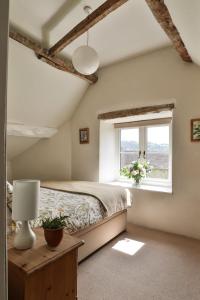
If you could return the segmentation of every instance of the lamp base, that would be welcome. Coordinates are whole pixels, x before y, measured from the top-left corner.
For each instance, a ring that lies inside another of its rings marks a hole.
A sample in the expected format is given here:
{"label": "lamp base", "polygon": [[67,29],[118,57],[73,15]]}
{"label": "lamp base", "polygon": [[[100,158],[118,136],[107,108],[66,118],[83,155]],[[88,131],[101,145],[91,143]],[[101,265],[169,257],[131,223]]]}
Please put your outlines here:
{"label": "lamp base", "polygon": [[22,224],[20,228],[16,233],[14,240],[14,246],[16,249],[23,250],[31,248],[34,246],[36,240],[36,236],[34,232],[33,232],[29,223],[29,221],[22,221]]}

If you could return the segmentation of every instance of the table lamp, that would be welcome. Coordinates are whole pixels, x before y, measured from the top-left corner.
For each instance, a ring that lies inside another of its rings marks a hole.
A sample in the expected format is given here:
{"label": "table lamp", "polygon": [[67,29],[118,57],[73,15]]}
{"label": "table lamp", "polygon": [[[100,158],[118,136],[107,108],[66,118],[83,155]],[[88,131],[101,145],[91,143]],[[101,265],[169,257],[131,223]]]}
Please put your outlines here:
{"label": "table lamp", "polygon": [[21,226],[16,232],[14,240],[14,248],[22,250],[27,249],[33,247],[36,240],[35,232],[34,234],[29,223],[29,220],[32,220],[38,217],[38,207],[39,201],[40,185],[40,181],[36,180],[15,180],[13,186],[13,195],[12,216],[13,220],[17,221],[21,221]]}

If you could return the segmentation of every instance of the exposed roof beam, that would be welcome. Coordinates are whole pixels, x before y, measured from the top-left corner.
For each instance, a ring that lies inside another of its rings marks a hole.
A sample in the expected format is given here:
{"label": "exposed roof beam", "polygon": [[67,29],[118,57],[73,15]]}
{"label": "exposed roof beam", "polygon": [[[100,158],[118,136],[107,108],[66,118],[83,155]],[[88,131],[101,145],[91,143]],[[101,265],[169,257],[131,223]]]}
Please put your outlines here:
{"label": "exposed roof beam", "polygon": [[145,0],[152,12],[154,16],[160,25],[168,36],[172,42],[174,47],[177,51],[183,60],[187,62],[192,62],[192,60],[176,27],[174,24],[168,9],[164,2],[164,0]]}
{"label": "exposed roof beam", "polygon": [[49,53],[51,56],[55,55],[64,49],[64,48],[81,35],[87,31],[93,26],[104,18],[109,14],[129,0],[108,0],[105,2],[95,10],[87,17],[77,25],[61,39],[53,46],[49,49]]}
{"label": "exposed roof beam", "polygon": [[43,48],[39,43],[20,33],[12,28],[9,33],[10,38],[11,38],[16,41],[34,51],[38,58],[52,66],[56,68],[65,72],[67,72],[79,77],[80,78],[88,81],[91,83],[95,83],[98,79],[96,75],[95,74],[91,75],[85,75],[81,74],[75,70],[71,62],[62,59],[57,57],[53,57],[49,56],[48,51],[48,50]]}
{"label": "exposed roof beam", "polygon": [[134,108],[122,110],[108,112],[99,114],[98,117],[98,119],[103,120],[109,120],[114,119],[127,117],[132,116],[142,115],[150,113],[159,113],[164,111],[168,111],[174,109],[175,106],[174,103],[169,103],[171,104],[164,104],[153,106],[142,107],[138,108]]}
{"label": "exposed roof beam", "polygon": [[59,131],[55,128],[43,127],[32,126],[28,126],[20,124],[8,124],[7,127],[7,134],[10,136],[26,137],[33,138],[50,138],[58,132]]}

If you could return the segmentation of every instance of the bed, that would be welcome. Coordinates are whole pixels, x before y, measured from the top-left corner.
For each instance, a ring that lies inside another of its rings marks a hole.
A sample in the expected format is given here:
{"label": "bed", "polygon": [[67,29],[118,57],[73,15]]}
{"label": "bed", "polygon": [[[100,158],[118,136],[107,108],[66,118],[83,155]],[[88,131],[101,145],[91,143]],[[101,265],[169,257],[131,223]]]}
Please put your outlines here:
{"label": "bed", "polygon": [[98,249],[120,233],[126,230],[126,224],[127,208],[130,204],[130,200],[127,196],[127,191],[121,188],[92,182],[72,181],[53,181],[49,182],[41,182],[39,213],[39,218],[31,224],[36,227],[41,225],[41,220],[47,216],[55,216],[61,214],[66,216],[66,221],[67,225],[66,229],[70,234],[78,237],[84,240],[85,244],[79,249],[78,258],[79,262]]}

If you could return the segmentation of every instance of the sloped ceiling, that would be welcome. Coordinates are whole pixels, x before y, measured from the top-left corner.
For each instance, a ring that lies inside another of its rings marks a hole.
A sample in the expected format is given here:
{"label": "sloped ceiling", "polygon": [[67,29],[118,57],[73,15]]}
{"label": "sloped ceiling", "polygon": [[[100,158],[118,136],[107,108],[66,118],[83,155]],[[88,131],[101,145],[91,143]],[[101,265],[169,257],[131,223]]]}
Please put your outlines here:
{"label": "sloped ceiling", "polygon": [[[99,55],[102,67],[115,62],[155,49],[168,45],[169,41],[165,34],[156,22],[144,0],[130,0],[98,23],[94,27],[90,29],[89,34],[90,35],[89,44],[95,48]],[[51,46],[62,37],[77,24],[87,16],[82,8],[86,5],[90,5],[93,10],[106,1],[104,0],[56,0],[45,0],[39,1],[35,6],[35,2],[30,0],[12,0],[11,21],[15,24],[40,40],[44,42],[45,46]],[[61,53],[67,57],[71,57],[74,50],[79,46],[86,43],[86,33],[65,48]]]}
{"label": "sloped ceiling", "polygon": [[[56,69],[36,59],[32,51],[26,48],[14,41],[10,39],[9,44],[8,82],[8,123],[17,124],[21,124],[33,126],[40,126],[57,128],[67,120],[70,119],[71,116],[88,86],[87,82]],[[7,146],[8,158],[11,159],[24,151],[38,141],[38,139],[21,138],[9,136],[9,141]]]}
{"label": "sloped ceiling", "polygon": [[200,44],[199,40],[200,34],[200,20],[199,16],[200,10],[200,0],[194,0],[190,1],[186,0],[164,0],[170,12],[172,18],[177,28],[192,59],[196,64],[200,65]]}
{"label": "sloped ceiling", "polygon": [[66,120],[70,118],[78,102],[88,86],[87,82],[69,74],[56,69],[42,62],[36,58],[32,51],[10,39],[9,47],[8,94],[8,122],[23,123],[27,125],[32,125],[52,127],[58,127]]}
{"label": "sloped ceiling", "polygon": [[[53,127],[57,128],[66,121],[70,119],[79,102],[88,88],[88,83],[83,80],[53,68],[42,62],[37,59],[32,51],[10,39],[9,44],[8,96],[8,122],[27,125]],[[170,43],[167,37],[155,20],[145,2],[140,0],[129,0],[128,2],[105,18],[90,30],[90,45],[94,47],[99,54],[101,65],[99,66],[104,67],[118,61],[169,45]],[[90,1],[80,0],[42,0],[37,2],[30,0],[11,0],[10,9],[10,22],[31,36],[42,42],[47,47],[52,45],[85,17],[83,9],[84,5],[91,5],[94,10],[106,0],[94,0]],[[8,148],[8,155],[10,159],[24,151],[38,141],[37,139],[26,141],[26,138],[9,137]],[[61,55],[71,58],[74,48],[86,43],[86,37],[84,34],[62,51]]]}

